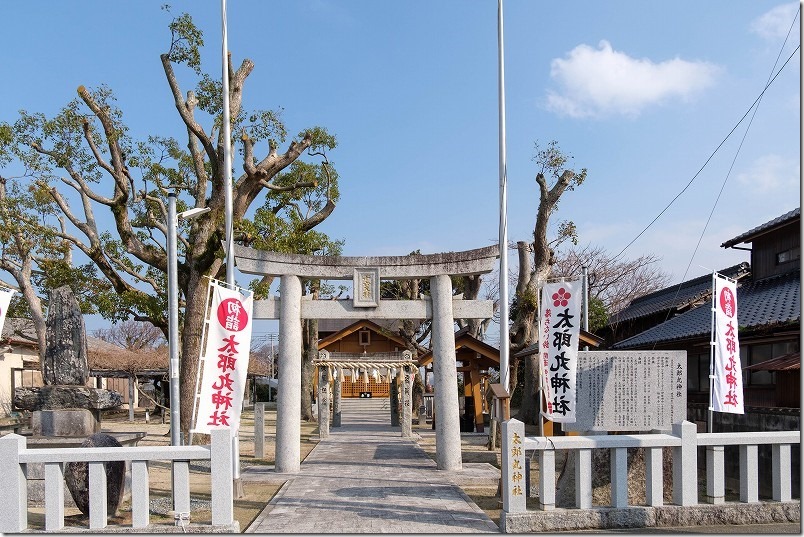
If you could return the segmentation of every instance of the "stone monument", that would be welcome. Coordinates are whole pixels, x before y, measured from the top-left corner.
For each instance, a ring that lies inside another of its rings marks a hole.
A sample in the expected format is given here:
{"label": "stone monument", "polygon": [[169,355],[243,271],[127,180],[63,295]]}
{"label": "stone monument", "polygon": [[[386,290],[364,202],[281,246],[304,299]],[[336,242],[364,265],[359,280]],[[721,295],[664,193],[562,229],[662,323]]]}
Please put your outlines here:
{"label": "stone monument", "polygon": [[[45,385],[41,387],[21,387],[15,389],[14,402],[17,408],[32,411],[31,422],[32,435],[28,442],[28,446],[49,447],[84,446],[81,442],[101,431],[101,410],[119,407],[123,401],[121,395],[116,391],[88,387],[89,373],[85,327],[78,303],[69,287],[65,286],[50,291],[46,324],[46,346],[42,363],[42,374]],[[29,501],[37,506],[44,498],[44,469],[42,464],[29,464],[27,471]],[[113,469],[114,479],[107,478],[107,494],[110,510],[113,499],[115,510],[123,491],[123,482],[116,477],[121,473],[118,463],[107,463],[107,474]],[[75,504],[86,514],[82,501],[72,490],[78,488],[67,479],[69,491]],[[117,439],[110,437],[113,444],[107,439],[97,439],[106,443],[90,445],[121,445]],[[145,433],[132,433],[137,441]],[[65,496],[65,506],[70,504]]]}
{"label": "stone monument", "polygon": [[35,436],[85,437],[100,431],[100,411],[120,406],[123,400],[118,392],[86,386],[89,376],[87,357],[87,345],[84,322],[77,301],[69,287],[65,286],[50,291],[48,312],[46,323],[46,346],[42,363],[43,387],[16,388],[14,399],[15,407],[32,412],[32,429]]}

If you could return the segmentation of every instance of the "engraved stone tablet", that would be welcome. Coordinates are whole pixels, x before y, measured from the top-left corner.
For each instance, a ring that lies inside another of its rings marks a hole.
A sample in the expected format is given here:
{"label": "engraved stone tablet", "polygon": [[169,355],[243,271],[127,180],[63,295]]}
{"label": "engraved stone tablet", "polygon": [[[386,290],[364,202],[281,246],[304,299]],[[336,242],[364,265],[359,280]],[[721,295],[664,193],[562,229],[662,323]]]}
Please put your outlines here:
{"label": "engraved stone tablet", "polygon": [[608,350],[604,351],[579,351],[576,387],[577,391],[576,422],[561,424],[564,431],[631,431],[670,430],[673,424],[686,420],[687,403],[686,392],[686,351],[627,351]]}
{"label": "engraved stone tablet", "polygon": [[355,268],[353,282],[354,290],[353,307],[378,307],[380,298],[380,281],[378,268]]}

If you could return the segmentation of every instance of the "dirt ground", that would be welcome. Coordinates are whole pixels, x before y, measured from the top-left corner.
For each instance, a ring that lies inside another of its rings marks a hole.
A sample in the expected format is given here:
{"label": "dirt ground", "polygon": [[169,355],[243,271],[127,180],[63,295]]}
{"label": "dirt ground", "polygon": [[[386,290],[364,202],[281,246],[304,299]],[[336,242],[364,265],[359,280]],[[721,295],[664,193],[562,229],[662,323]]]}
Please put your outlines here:
{"label": "dirt ground", "polygon": [[[151,416],[150,422],[146,424],[144,412],[136,411],[134,422],[130,422],[127,411],[104,415],[102,425],[104,432],[147,432],[146,436],[140,441],[139,446],[170,445],[170,424],[162,424],[160,416]],[[254,465],[273,465],[274,461],[276,414],[275,410],[266,409],[265,422],[265,458],[254,459],[254,418],[252,410],[245,410],[241,416],[240,451],[241,469]],[[152,524],[174,524],[170,503],[171,485],[171,472],[169,463],[156,461],[149,466],[149,478],[151,505],[150,520]],[[253,483],[243,482],[243,495],[236,498],[234,504],[234,517],[239,523],[241,531],[245,530],[263,509],[280,488],[280,484]],[[211,520],[210,499],[210,476],[207,469],[191,464],[190,470],[191,498],[191,524],[208,524]],[[500,467],[500,450],[488,451],[484,437],[470,435],[462,437],[462,461],[467,462],[485,462]],[[465,491],[495,522],[499,523],[501,503],[496,487],[464,487]],[[318,441],[318,427],[314,421],[301,424],[301,457],[306,457]],[[109,516],[109,526],[128,526],[131,520],[130,498],[126,498],[114,516]],[[75,508],[65,508],[65,527],[88,527],[88,519]],[[29,528],[36,530],[44,529],[44,508],[30,508],[29,513]],[[435,443],[425,437],[420,444],[427,454],[435,461]],[[430,424],[413,428],[432,429]]]}

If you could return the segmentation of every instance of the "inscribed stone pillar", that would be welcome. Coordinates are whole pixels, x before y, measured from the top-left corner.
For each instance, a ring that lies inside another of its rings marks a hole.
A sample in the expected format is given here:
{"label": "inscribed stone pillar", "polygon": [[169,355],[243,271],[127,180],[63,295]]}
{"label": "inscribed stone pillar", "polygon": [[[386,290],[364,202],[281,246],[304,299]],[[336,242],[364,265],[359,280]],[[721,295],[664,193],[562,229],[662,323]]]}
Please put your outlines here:
{"label": "inscribed stone pillar", "polygon": [[43,380],[46,385],[73,385],[82,386],[86,384],[89,378],[89,370],[87,360],[87,344],[84,321],[79,305],[70,287],[63,286],[50,291],[48,313],[46,321],[46,343],[42,369]]}
{"label": "inscribed stone pillar", "polygon": [[402,414],[401,418],[402,422],[402,438],[412,438],[412,396],[413,374],[407,367],[403,367],[403,380],[401,392],[402,404]]}
{"label": "inscribed stone pillar", "polygon": [[135,388],[136,378],[131,374],[128,379],[129,413],[129,421],[132,422],[134,421],[134,409],[136,405]]}
{"label": "inscribed stone pillar", "polygon": [[300,279],[294,275],[282,275],[280,283],[279,356],[279,367],[276,436],[276,447],[275,468],[277,473],[297,473],[300,468],[300,432],[302,341],[301,334],[301,301],[302,291]]}
{"label": "inscribed stone pillar", "polygon": [[434,401],[436,420],[436,460],[438,470],[462,470],[459,404],[458,399],[454,323],[452,304],[452,290],[451,279],[447,274],[431,277],[432,319],[433,374],[435,378]]}
{"label": "inscribed stone pillar", "polygon": [[342,391],[341,372],[339,369],[334,377],[333,394],[333,406],[332,427],[341,427],[341,403]]}
{"label": "inscribed stone pillar", "polygon": [[259,402],[261,403],[255,403],[254,410],[254,457],[260,459],[265,457],[265,436],[264,432],[265,414],[265,403]]}
{"label": "inscribed stone pillar", "polygon": [[392,427],[400,426],[399,419],[399,413],[398,409],[399,403],[399,386],[401,383],[402,372],[400,370],[395,378],[393,378],[389,388],[390,423]]}
{"label": "inscribed stone pillar", "polygon": [[319,365],[318,370],[318,413],[319,435],[320,441],[329,438],[330,415],[329,410],[330,404],[328,374],[328,368]]}

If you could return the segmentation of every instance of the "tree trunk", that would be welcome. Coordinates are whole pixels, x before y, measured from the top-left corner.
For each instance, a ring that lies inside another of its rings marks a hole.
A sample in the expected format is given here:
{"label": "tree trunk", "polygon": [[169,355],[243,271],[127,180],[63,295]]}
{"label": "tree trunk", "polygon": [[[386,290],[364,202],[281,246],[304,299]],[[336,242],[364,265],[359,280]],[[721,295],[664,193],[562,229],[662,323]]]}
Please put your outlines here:
{"label": "tree trunk", "polygon": [[[516,290],[517,308],[516,317],[511,333],[512,338],[511,355],[538,341],[538,311],[539,307],[538,284],[548,277],[550,268],[546,261],[549,257],[549,251],[537,250],[535,246],[521,240],[517,245],[519,254],[520,272]],[[538,382],[539,370],[538,353],[525,359],[523,371],[524,379],[522,396],[517,419],[527,424],[535,424],[539,416]],[[515,377],[512,373],[511,386],[515,388]],[[537,251],[531,260],[531,247]],[[516,368],[511,372],[517,372]]]}
{"label": "tree trunk", "polygon": [[303,344],[301,390],[301,419],[305,421],[313,421],[312,407],[313,393],[313,380],[315,373],[315,369],[313,362],[318,353],[317,341],[318,341],[318,319],[305,319],[302,321],[303,333]]}
{"label": "tree trunk", "polygon": [[[482,286],[482,279],[481,275],[471,275],[469,276],[464,276],[463,280],[464,300],[477,300]],[[469,326],[469,335],[478,339],[483,325],[483,319],[467,319],[465,320],[458,320],[460,327]]]}
{"label": "tree trunk", "polygon": [[196,383],[198,376],[198,365],[201,347],[208,286],[199,273],[191,272],[185,302],[184,322],[180,332],[181,350],[180,363],[180,419],[182,432],[188,432],[192,426],[192,420],[195,397]]}
{"label": "tree trunk", "polygon": [[539,365],[539,354],[534,354],[525,358],[524,367],[524,382],[521,406],[520,407],[519,418],[523,423],[532,424],[537,423],[540,413],[539,402],[540,392],[538,391]]}

